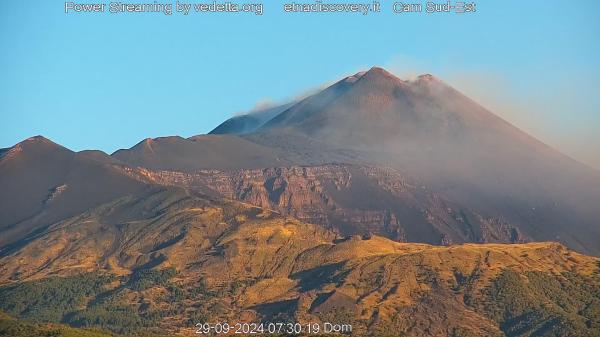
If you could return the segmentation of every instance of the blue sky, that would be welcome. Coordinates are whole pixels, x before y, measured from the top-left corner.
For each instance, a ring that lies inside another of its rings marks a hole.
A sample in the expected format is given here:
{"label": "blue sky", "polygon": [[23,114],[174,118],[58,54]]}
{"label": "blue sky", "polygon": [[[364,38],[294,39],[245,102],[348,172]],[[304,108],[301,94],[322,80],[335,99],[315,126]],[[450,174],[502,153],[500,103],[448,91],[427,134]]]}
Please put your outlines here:
{"label": "blue sky", "polygon": [[282,11],[283,1],[265,1],[264,15],[242,14],[199,14],[166,16],[162,14],[64,14],[64,1],[7,0],[2,2],[0,13],[0,147],[8,147],[29,136],[41,134],[74,150],[99,149],[109,152],[134,145],[143,138],[171,135],[189,136],[207,132],[231,115],[250,109],[259,102],[285,100],[362,69],[376,65],[383,66],[404,77],[424,72],[432,73],[465,92],[521,128],[582,161],[600,168],[600,1],[477,1],[478,13],[469,15],[443,14],[391,14],[390,2],[382,1],[382,14],[287,14]]}

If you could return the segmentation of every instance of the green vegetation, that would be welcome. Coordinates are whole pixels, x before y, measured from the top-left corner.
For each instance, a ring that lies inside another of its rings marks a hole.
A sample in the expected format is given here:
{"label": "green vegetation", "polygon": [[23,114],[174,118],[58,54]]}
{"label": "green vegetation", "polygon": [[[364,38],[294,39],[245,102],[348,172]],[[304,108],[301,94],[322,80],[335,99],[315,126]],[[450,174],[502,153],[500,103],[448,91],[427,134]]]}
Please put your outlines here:
{"label": "green vegetation", "polygon": [[0,309],[13,316],[36,322],[61,322],[66,314],[85,306],[88,300],[105,291],[104,286],[115,279],[113,276],[92,273],[66,278],[52,277],[42,280],[22,283],[0,287]]}
{"label": "green vegetation", "polygon": [[[197,284],[183,286],[171,280],[178,272],[174,269],[138,270],[129,277],[118,278],[114,276],[94,273],[64,278],[54,277],[0,287],[0,309],[23,321],[0,314],[0,336],[107,337],[115,333],[139,336],[163,336],[161,328],[171,328],[163,324],[174,319],[177,325],[209,321],[213,318],[231,313],[235,305],[225,300],[234,296],[242,296],[246,287],[255,280],[242,280],[209,290],[201,279]],[[464,304],[496,322],[506,337],[567,337],[600,336],[600,274],[585,276],[568,272],[558,275],[541,272],[529,272],[522,274],[506,268],[487,287],[482,287],[479,268],[465,275],[454,269],[454,279],[443,283],[438,273],[423,267],[416,276],[419,283],[431,285],[433,290],[412,293],[414,299],[420,298],[429,314],[441,316],[447,308],[438,301],[445,301],[446,296],[464,295]],[[317,317],[323,321],[350,323],[359,326],[362,322],[356,321],[352,306],[346,308],[342,297],[333,309],[316,312]],[[373,336],[398,336],[401,330],[410,335],[401,321],[393,321],[388,324],[382,323],[369,332]],[[294,311],[276,310],[266,311],[262,319],[293,320]],[[448,326],[447,335],[453,337],[468,337],[475,336],[469,326]],[[110,332],[92,329],[104,329]]]}
{"label": "green vegetation", "polygon": [[204,279],[199,280],[196,285],[187,289],[187,293],[190,298],[195,299],[200,299],[200,300],[213,296],[212,292],[208,290]]}
{"label": "green vegetation", "polygon": [[454,328],[450,337],[476,337],[476,334],[475,334],[468,330],[463,328]]}
{"label": "green vegetation", "polygon": [[484,296],[481,300],[474,299],[474,305],[484,311],[490,318],[499,323],[501,328],[508,337],[525,336],[568,336],[573,337],[582,336],[600,336],[600,288],[597,281],[576,274],[566,273],[559,277],[540,272],[529,272],[523,275],[505,269],[494,281],[489,287],[484,290]]}
{"label": "green vegetation", "polygon": [[144,290],[149,288],[153,286],[166,286],[171,278],[176,275],[176,270],[173,268],[169,268],[160,270],[149,269],[145,269],[139,270],[134,272],[129,281],[127,287],[133,290],[138,291]]}
{"label": "green vegetation", "polygon": [[[184,291],[179,287],[170,283],[169,279],[177,273],[174,269],[146,270],[137,271],[130,277],[121,281],[121,286],[110,290],[105,285],[118,279],[114,276],[95,273],[90,273],[66,278],[54,277],[0,287],[0,309],[13,316],[28,321],[25,323],[5,320],[3,324],[12,332],[3,335],[8,336],[19,336],[21,329],[24,335],[33,336],[41,335],[62,336],[68,332],[57,332],[53,330],[37,334],[30,334],[26,332],[41,328],[35,323],[65,323],[75,327],[92,328],[101,328],[120,333],[137,333],[147,328],[156,328],[162,318],[183,313],[183,306],[176,301],[185,297]],[[133,291],[139,292],[156,286],[165,287],[169,295],[165,300],[177,300],[166,309],[158,310],[133,303],[128,303],[127,294]]]}
{"label": "green vegetation", "polygon": [[[183,313],[183,305],[176,299],[183,299],[185,295],[180,287],[170,283],[170,279],[178,272],[173,268],[158,270],[147,269],[135,271],[123,285],[115,290],[106,292],[97,297],[90,305],[65,317],[64,322],[77,327],[100,327],[120,333],[132,333],[144,329],[157,327],[164,317],[174,316]],[[170,303],[168,309],[157,310],[144,304],[128,303],[127,296],[131,291],[140,292],[153,287],[164,287],[170,295],[162,300]]]}
{"label": "green vegetation", "polygon": [[98,330],[78,329],[60,325],[44,325],[27,322],[18,321],[4,314],[0,313],[0,336],[13,337],[84,337],[114,337],[114,334]]}
{"label": "green vegetation", "polygon": [[128,306],[96,305],[74,313],[65,318],[65,322],[71,325],[79,327],[100,327],[122,333],[126,333],[133,332],[145,326],[143,320],[133,307]]}

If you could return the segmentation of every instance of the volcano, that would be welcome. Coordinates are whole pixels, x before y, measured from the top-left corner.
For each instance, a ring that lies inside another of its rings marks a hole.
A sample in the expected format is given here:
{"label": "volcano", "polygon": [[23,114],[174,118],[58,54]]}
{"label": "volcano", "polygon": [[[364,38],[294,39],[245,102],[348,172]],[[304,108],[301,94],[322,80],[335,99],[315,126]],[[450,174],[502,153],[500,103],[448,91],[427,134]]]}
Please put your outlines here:
{"label": "volcano", "polygon": [[[381,235],[397,241],[435,244],[543,241],[558,241],[581,252],[600,255],[600,173],[562,154],[522,131],[470,99],[440,79],[428,74],[409,80],[403,80],[381,68],[375,68],[344,78],[323,90],[298,101],[232,118],[208,134],[185,138],[174,136],[143,140],[133,148],[120,150],[109,156],[99,152],[75,153],[42,138],[31,139],[3,151],[0,167],[4,190],[0,230],[22,233],[9,236],[17,240],[50,223],[116,197],[134,193],[147,184],[171,185],[201,191],[214,197],[234,199],[266,208],[332,229],[344,235]],[[58,196],[66,198],[60,202],[49,202]]]}
{"label": "volcano", "polygon": [[227,120],[206,136],[148,138],[110,155],[100,151],[74,152],[39,135],[0,151],[0,335],[22,330],[24,336],[76,331],[57,324],[112,331],[82,330],[85,335],[156,332],[166,336],[196,336],[194,324],[201,322],[340,322],[351,325],[354,336],[592,336],[600,326],[600,258],[587,255],[600,255],[600,174],[525,133],[430,74],[405,81],[378,67],[347,77],[306,98]]}
{"label": "volcano", "polygon": [[460,204],[488,217],[515,224],[535,240],[558,240],[588,252],[600,253],[600,215],[596,209],[600,198],[600,173],[566,156],[510,124],[434,76],[427,74],[412,80],[403,80],[381,68],[375,68],[347,77],[320,92],[293,105],[244,137],[249,140],[274,148],[284,148],[290,153],[304,153],[313,162],[332,160],[337,162],[369,164],[397,169],[403,176],[452,202]]}

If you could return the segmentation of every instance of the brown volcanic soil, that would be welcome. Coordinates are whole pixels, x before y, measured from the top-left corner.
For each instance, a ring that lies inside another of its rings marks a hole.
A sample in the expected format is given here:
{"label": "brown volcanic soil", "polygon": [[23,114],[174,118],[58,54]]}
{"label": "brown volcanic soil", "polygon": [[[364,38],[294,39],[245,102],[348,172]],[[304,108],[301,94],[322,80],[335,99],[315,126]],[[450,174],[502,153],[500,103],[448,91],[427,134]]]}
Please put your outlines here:
{"label": "brown volcanic soil", "polygon": [[[42,286],[53,275],[64,277],[96,272],[120,275],[96,298],[87,298],[76,310],[93,318],[105,301],[132,309],[118,313],[162,318],[152,323],[172,332],[202,318],[217,321],[228,319],[352,322],[356,335],[461,336],[590,336],[600,329],[599,259],[579,254],[555,243],[449,245],[462,242],[560,241],[577,250],[599,254],[600,182],[598,174],[526,135],[435,78],[426,75],[415,81],[403,81],[379,68],[344,79],[329,88],[291,106],[255,132],[244,136],[218,135],[148,139],[128,150],[120,150],[110,156],[97,151],[73,152],[42,137],[31,138],[0,152],[0,282],[19,285],[1,288],[2,305],[28,296],[9,293],[27,281],[38,280]],[[383,237],[448,246],[396,242]],[[30,309],[25,302],[4,310],[25,306],[22,316]]]}
{"label": "brown volcanic soil", "polygon": [[[242,135],[208,135],[189,138],[171,137],[144,140],[131,149],[118,151],[111,156],[92,151],[75,153],[50,142],[27,141],[3,152],[0,162],[0,181],[4,186],[0,208],[0,246],[24,238],[25,234],[116,197],[134,194],[146,184],[192,185],[195,189],[273,209],[348,234],[374,233],[398,240],[430,243],[489,242],[519,242],[527,239],[559,241],[581,252],[600,254],[600,214],[597,206],[600,201],[600,178],[598,173],[564,156],[515,128],[432,76],[423,76],[414,81],[402,81],[379,67],[366,72],[349,77],[318,93],[292,105],[253,134]],[[347,185],[339,186],[329,178],[339,174],[340,166],[351,176]],[[129,176],[138,166],[149,170],[150,179]],[[319,174],[308,179],[298,167],[308,167]],[[386,171],[394,172],[395,181],[385,181]],[[381,172],[365,177],[365,167]],[[402,184],[412,186],[410,190],[395,190]]]}
{"label": "brown volcanic soil", "polygon": [[245,135],[246,139],[274,148],[285,148],[288,153],[301,154],[299,165],[320,165],[324,163],[342,163],[390,167],[399,170],[405,178],[417,185],[421,185],[452,203],[456,203],[488,218],[499,218],[532,235],[535,240],[559,240],[576,249],[595,254],[600,254],[600,214],[597,206],[600,201],[600,174],[551,148],[516,128],[431,75],[424,75],[413,81],[404,81],[380,68],[374,68],[367,72],[346,78],[326,89],[297,103],[270,121],[253,134]]}
{"label": "brown volcanic soil", "polygon": [[[173,330],[186,326],[189,315],[202,313],[212,321],[245,319],[249,321],[290,319],[303,322],[345,322],[353,324],[354,335],[363,335],[368,331],[379,336],[405,334],[409,336],[432,336],[468,333],[474,336],[495,336],[516,324],[532,319],[518,337],[539,331],[541,325],[563,337],[561,325],[552,320],[558,316],[577,326],[587,319],[596,322],[583,308],[590,305],[596,307],[600,298],[598,259],[575,253],[556,243],[463,245],[446,247],[396,242],[377,236],[366,238],[358,236],[342,238],[319,226],[303,223],[250,205],[211,199],[176,188],[156,189],[141,197],[125,197],[51,226],[18,250],[0,259],[0,276],[3,283],[45,278],[51,275],[69,276],[84,272],[104,271],[126,276],[141,268],[160,270],[170,267],[178,272],[166,283],[151,283],[143,288],[132,288],[126,277],[116,291],[121,295],[112,300],[141,309],[140,313],[153,309],[169,309],[172,314],[156,323],[164,329]],[[573,297],[569,306],[556,296],[561,292],[585,294],[584,298]],[[517,320],[501,325],[505,318],[496,314],[504,305]],[[541,279],[545,285],[563,284],[547,294],[537,285]],[[170,298],[174,287],[181,290],[178,301]],[[536,312],[537,318],[520,317],[519,312]],[[510,299],[519,301],[518,306],[506,302]],[[521,296],[527,304],[521,310]],[[507,293],[509,298],[496,297]]]}
{"label": "brown volcanic soil", "polygon": [[224,168],[233,169],[245,167],[252,168],[270,166],[285,165],[290,162],[285,160],[282,152],[275,149],[265,147],[236,136],[224,135],[209,135],[205,136],[197,136],[186,139],[179,137],[165,137],[153,139],[147,138],[130,149],[117,151],[111,156],[121,161],[134,165],[153,169],[187,171],[202,169]]}
{"label": "brown volcanic soil", "polygon": [[93,160],[84,155],[73,152],[42,137],[38,136],[26,140],[10,148],[0,159],[0,211],[0,252],[6,249],[3,245],[20,240],[29,232],[49,225],[55,222],[80,213],[86,210],[119,197],[145,189],[145,184],[127,177],[99,157]]}

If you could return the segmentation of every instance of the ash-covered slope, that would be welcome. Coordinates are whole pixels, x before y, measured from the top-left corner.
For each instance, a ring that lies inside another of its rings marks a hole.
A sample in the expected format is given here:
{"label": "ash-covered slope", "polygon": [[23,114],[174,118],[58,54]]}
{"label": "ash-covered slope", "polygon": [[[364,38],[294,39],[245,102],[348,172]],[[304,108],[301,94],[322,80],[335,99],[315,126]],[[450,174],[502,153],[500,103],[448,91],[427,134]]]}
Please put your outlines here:
{"label": "ash-covered slope", "polygon": [[[301,101],[272,119],[260,129],[264,130],[278,128],[290,128],[347,147],[393,146],[400,147],[417,144],[423,147],[440,142],[467,142],[473,140],[483,140],[488,133],[501,133],[515,137],[519,131],[507,123],[431,75],[423,75],[414,80],[402,80],[381,68],[375,67],[366,72],[362,72],[344,79],[320,92]],[[521,140],[527,139],[526,134],[519,134]],[[392,147],[386,150],[398,150]]]}
{"label": "ash-covered slope", "polygon": [[[38,225],[16,223],[39,213],[44,200],[74,188],[61,179],[71,170],[69,162],[92,166],[80,195],[57,205],[65,209],[81,210],[86,200],[98,194],[104,200],[130,192],[129,184],[164,184],[214,190],[217,195],[266,207],[349,234],[372,233],[394,239],[437,244],[480,242],[560,241],[573,249],[596,255],[600,254],[600,174],[552,149],[506,122],[433,76],[425,75],[411,81],[402,80],[378,67],[344,79],[326,89],[293,104],[278,114],[272,112],[260,116],[262,126],[250,133],[256,127],[222,127],[219,132],[243,133],[202,135],[189,138],[173,137],[146,139],[130,149],[117,151],[109,157],[98,152],[73,153],[65,149],[41,149],[39,155],[21,168],[6,164],[18,149],[1,151],[0,178],[8,183],[1,224],[27,230],[56,221],[69,212],[58,212],[50,218],[35,218]],[[341,171],[350,172],[345,186],[328,182]],[[411,186],[410,197],[396,195],[399,181]],[[125,181],[121,184],[105,177],[107,172]],[[136,176],[138,167],[148,170],[143,174],[154,179]],[[35,173],[43,164],[48,167],[39,174]],[[396,178],[389,181],[388,171]],[[316,172],[312,178],[307,172]],[[38,190],[25,193],[30,188]]]}
{"label": "ash-covered slope", "polygon": [[251,112],[251,113],[235,116],[225,121],[208,133],[210,134],[229,134],[238,135],[250,133],[255,131],[276,116],[290,107],[295,104],[294,102],[275,106]]}
{"label": "ash-covered slope", "polygon": [[[600,210],[596,207],[600,202],[600,173],[562,154],[523,132],[433,76],[423,75],[412,81],[402,80],[380,68],[373,68],[369,71],[351,76],[312,96],[301,101],[275,117],[256,132],[244,137],[267,146],[276,147],[283,143],[290,152],[303,152],[319,156],[320,152],[352,151],[351,161],[388,166],[399,170],[408,179],[442,195],[447,199],[475,210],[490,217],[499,218],[514,224],[537,240],[560,240],[575,248],[596,254],[600,253]],[[304,137],[328,146],[315,147],[301,141]]]}
{"label": "ash-covered slope", "polygon": [[7,249],[7,244],[17,242],[29,233],[63,219],[80,213],[118,197],[137,192],[145,188],[145,184],[130,178],[113,166],[114,160],[105,155],[85,153],[76,153],[52,142],[44,137],[38,136],[27,139],[4,151],[0,160],[0,243],[0,253]]}
{"label": "ash-covered slope", "polygon": [[142,141],[131,148],[119,150],[112,154],[112,157],[130,165],[144,167],[151,169],[161,170],[192,171],[200,169],[222,169],[253,168],[285,165],[290,163],[285,159],[282,151],[257,144],[233,135],[203,135],[191,137],[187,139],[175,136],[171,137],[149,138]]}
{"label": "ash-covered slope", "polygon": [[[268,116],[261,116],[261,127],[250,133],[246,133],[257,125],[241,131],[233,120],[219,128],[219,133],[226,133],[229,128],[234,135],[208,135],[185,139],[173,137],[145,141],[130,149],[116,152],[113,157],[131,165],[152,169],[190,174],[203,169],[216,169],[220,171],[288,168],[292,166],[326,167],[330,163],[392,168],[413,186],[421,186],[428,191],[457,206],[457,211],[472,212],[500,224],[507,224],[533,240],[558,240],[577,250],[600,255],[600,174],[551,148],[516,128],[432,75],[423,75],[414,80],[402,80],[380,68],[373,69],[350,76],[319,92],[295,103],[265,123]],[[354,205],[344,213],[374,209],[368,199],[349,190],[341,193],[323,195],[324,200],[345,200],[344,204]],[[399,224],[414,228],[413,219],[393,212],[394,207],[383,206],[398,202],[389,199],[376,212],[393,215]],[[289,214],[303,213],[289,200],[274,200],[272,207]],[[360,234],[362,225],[371,215],[365,213],[351,217],[349,224]],[[421,242],[440,242],[440,232],[433,232],[432,237]],[[328,215],[317,210],[310,219],[325,219]],[[239,193],[240,200],[249,201],[247,197],[257,191]],[[424,203],[420,208],[425,214],[430,206]],[[454,232],[462,230],[453,224],[448,224]],[[327,227],[338,227],[339,223],[328,222]],[[240,181],[240,185],[247,185],[249,181]],[[249,171],[240,175],[254,175]],[[421,221],[424,228],[430,225]]]}

